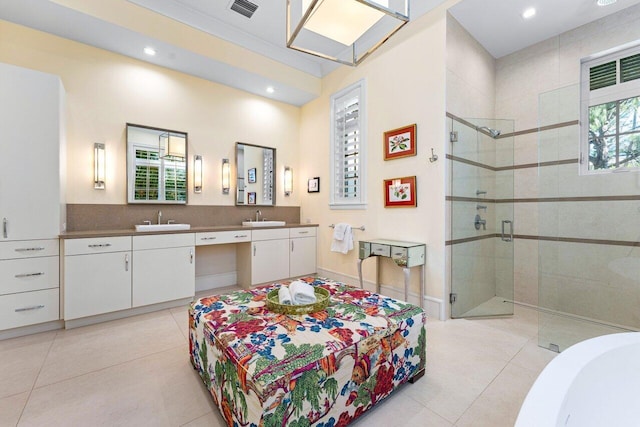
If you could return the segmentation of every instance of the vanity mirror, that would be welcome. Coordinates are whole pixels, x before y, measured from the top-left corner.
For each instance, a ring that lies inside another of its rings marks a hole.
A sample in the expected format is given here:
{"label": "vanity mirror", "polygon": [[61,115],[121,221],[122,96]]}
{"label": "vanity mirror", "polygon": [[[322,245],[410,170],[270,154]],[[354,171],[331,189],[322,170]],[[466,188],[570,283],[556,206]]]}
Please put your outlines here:
{"label": "vanity mirror", "polygon": [[167,204],[187,204],[187,133],[127,123],[127,175],[128,203]]}
{"label": "vanity mirror", "polygon": [[236,142],[236,205],[252,205],[275,206],[275,178],[274,174],[276,158],[276,149],[268,147]]}

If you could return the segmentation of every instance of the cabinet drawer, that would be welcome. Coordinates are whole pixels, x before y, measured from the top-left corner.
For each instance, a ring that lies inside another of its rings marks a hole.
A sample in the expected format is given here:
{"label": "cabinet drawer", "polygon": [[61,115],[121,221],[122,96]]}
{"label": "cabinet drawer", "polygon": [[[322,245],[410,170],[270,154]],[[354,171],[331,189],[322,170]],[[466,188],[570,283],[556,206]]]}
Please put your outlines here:
{"label": "cabinet drawer", "polygon": [[291,238],[298,237],[311,237],[316,236],[316,227],[301,227],[299,228],[291,228],[290,231],[290,236]]}
{"label": "cabinet drawer", "polygon": [[83,238],[79,239],[68,239],[64,241],[64,252],[65,256],[72,255],[77,255],[99,253],[104,253],[126,251],[130,251],[132,245],[130,236],[122,236],[120,237]]}
{"label": "cabinet drawer", "polygon": [[181,233],[179,234],[167,234],[159,235],[137,236],[133,236],[133,250],[139,250],[160,249],[178,247],[183,247],[194,246],[195,240],[195,233]]}
{"label": "cabinet drawer", "polygon": [[38,240],[18,241],[4,242],[0,243],[0,259],[8,259],[27,258],[51,256],[57,256],[59,253],[59,239],[48,239],[46,240]]}
{"label": "cabinet drawer", "polygon": [[57,320],[59,319],[59,290],[57,289],[51,289],[0,296],[0,329],[9,329],[34,324]]}
{"label": "cabinet drawer", "polygon": [[390,257],[390,251],[391,247],[388,245],[378,244],[372,243],[371,246],[371,254],[386,257]]}
{"label": "cabinet drawer", "polygon": [[0,261],[0,295],[51,288],[57,288],[59,285],[59,257],[53,256],[51,257],[42,257],[31,259],[26,259],[6,260]]}
{"label": "cabinet drawer", "polygon": [[252,230],[239,230],[237,231],[231,231],[209,232],[196,233],[196,245],[207,245],[222,244],[244,242],[249,242],[252,238]]}
{"label": "cabinet drawer", "polygon": [[281,239],[289,239],[289,228],[279,228],[277,229],[255,230],[252,231],[252,241],[270,240]]}

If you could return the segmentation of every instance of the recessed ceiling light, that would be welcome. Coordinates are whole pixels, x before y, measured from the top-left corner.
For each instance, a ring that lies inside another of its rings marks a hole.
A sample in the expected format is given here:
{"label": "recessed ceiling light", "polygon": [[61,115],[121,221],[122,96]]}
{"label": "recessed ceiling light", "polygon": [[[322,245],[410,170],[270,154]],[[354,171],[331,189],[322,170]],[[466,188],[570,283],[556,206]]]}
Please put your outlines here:
{"label": "recessed ceiling light", "polygon": [[534,8],[528,8],[522,13],[522,17],[526,19],[529,19],[536,15],[536,9]]}
{"label": "recessed ceiling light", "polygon": [[156,50],[154,48],[150,47],[145,47],[144,49],[144,53],[150,56],[155,56],[156,54]]}
{"label": "recessed ceiling light", "polygon": [[267,92],[270,93],[274,93],[275,91],[274,87],[272,86],[268,86],[266,89]]}
{"label": "recessed ceiling light", "polygon": [[597,5],[600,6],[605,6],[610,5],[616,2],[618,0],[597,0]]}

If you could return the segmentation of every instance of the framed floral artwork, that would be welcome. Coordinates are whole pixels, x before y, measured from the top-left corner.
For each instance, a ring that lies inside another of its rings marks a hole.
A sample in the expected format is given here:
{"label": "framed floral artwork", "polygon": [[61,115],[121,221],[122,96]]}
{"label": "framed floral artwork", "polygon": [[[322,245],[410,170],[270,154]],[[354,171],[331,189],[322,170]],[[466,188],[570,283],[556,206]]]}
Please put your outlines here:
{"label": "framed floral artwork", "polygon": [[385,207],[417,207],[416,176],[410,176],[408,177],[396,178],[384,180]]}
{"label": "framed floral artwork", "polygon": [[411,125],[385,132],[383,140],[384,146],[384,160],[389,160],[404,157],[416,155],[416,140],[417,128],[415,123]]}

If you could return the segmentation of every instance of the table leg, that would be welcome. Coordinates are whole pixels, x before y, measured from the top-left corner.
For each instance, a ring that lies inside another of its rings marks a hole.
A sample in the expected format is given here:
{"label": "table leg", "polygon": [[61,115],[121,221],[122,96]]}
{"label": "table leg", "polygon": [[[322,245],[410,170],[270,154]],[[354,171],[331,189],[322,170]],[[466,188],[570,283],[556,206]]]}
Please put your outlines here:
{"label": "table leg", "polygon": [[358,259],[357,265],[359,280],[359,282],[361,289],[365,289],[363,287],[362,265],[362,263],[363,259]]}
{"label": "table leg", "polygon": [[376,256],[376,293],[380,294],[380,275],[381,277],[380,270],[380,256]]}
{"label": "table leg", "polygon": [[408,302],[409,291],[410,281],[410,268],[406,267],[403,267],[404,281],[404,302]]}
{"label": "table leg", "polygon": [[426,264],[423,264],[421,267],[420,289],[420,307],[424,309],[424,294],[425,290],[426,274]]}

